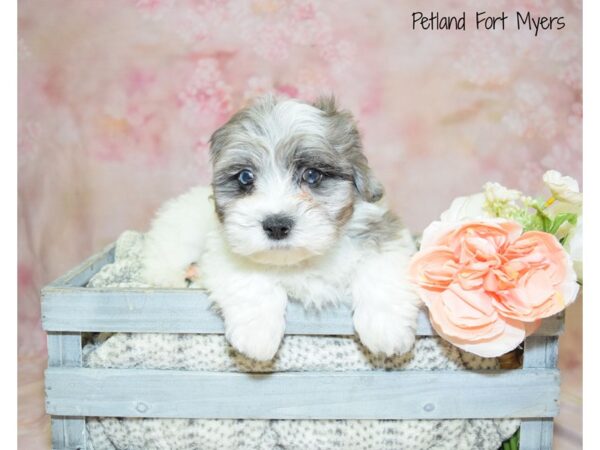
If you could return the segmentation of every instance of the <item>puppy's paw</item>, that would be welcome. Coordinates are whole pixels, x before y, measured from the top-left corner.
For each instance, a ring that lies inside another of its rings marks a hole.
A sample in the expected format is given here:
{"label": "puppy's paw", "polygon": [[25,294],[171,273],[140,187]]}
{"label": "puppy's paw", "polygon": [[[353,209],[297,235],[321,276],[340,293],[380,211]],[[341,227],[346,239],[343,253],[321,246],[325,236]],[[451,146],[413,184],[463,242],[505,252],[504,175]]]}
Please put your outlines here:
{"label": "puppy's paw", "polygon": [[227,339],[236,350],[253,359],[261,361],[271,360],[277,352],[284,333],[285,321],[281,320],[255,320],[228,326],[226,333]]}
{"label": "puppy's paw", "polygon": [[354,311],[354,325],[361,341],[372,353],[390,356],[397,354],[404,354],[411,350],[415,341],[415,329],[402,320],[392,314],[387,314],[382,311],[377,311],[367,308],[360,308]]}

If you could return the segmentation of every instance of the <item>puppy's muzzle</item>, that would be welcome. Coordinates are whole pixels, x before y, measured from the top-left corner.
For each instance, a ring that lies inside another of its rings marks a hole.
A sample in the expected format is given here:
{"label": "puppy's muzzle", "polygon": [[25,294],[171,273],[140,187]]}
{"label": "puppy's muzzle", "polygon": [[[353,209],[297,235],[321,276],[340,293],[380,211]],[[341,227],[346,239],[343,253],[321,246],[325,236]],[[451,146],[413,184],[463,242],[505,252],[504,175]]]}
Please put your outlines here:
{"label": "puppy's muzzle", "polygon": [[292,229],[294,225],[294,220],[288,216],[281,214],[274,214],[276,215],[271,215],[265,218],[262,223],[263,228],[267,236],[271,239],[276,240],[280,240],[284,239],[288,236]]}

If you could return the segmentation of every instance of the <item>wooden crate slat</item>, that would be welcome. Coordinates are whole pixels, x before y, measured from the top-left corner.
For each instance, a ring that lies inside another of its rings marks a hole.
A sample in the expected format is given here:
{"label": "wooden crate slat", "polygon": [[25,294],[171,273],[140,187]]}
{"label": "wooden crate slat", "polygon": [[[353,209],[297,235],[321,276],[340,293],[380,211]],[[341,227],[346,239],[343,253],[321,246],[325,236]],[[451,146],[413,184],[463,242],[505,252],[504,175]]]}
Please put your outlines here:
{"label": "wooden crate slat", "polygon": [[[74,450],[86,448],[84,416],[201,418],[360,419],[440,419],[522,417],[520,450],[550,449],[552,445],[553,418],[557,412],[560,376],[556,368],[558,338],[564,329],[564,313],[544,320],[537,332],[526,340],[523,370],[495,372],[449,371],[344,372],[253,374],[196,372],[166,370],[94,369],[81,368],[81,331],[181,333],[223,333],[222,319],[210,309],[206,294],[201,291],[178,289],[89,289],[84,287],[95,273],[114,260],[114,243],[84,262],[42,290],[43,327],[48,331],[49,367],[46,380],[47,410],[52,416],[53,448]],[[299,304],[289,303],[286,334],[327,335],[354,335],[350,309],[342,308],[315,313],[305,311]],[[436,335],[423,311],[419,317],[417,336]]]}
{"label": "wooden crate slat", "polygon": [[558,338],[549,336],[530,336],[525,341],[525,348],[523,358],[523,366],[529,368],[553,368],[557,366],[558,356]]}
{"label": "wooden crate slat", "polygon": [[51,419],[52,446],[52,450],[86,450],[87,440],[85,425],[85,418],[81,417],[52,416]]}
{"label": "wooden crate slat", "polygon": [[[82,342],[80,333],[48,333],[48,362],[49,368],[55,367],[70,368],[80,367],[82,363]],[[60,415],[56,415],[51,418],[52,440],[52,445],[53,449],[77,450],[85,450],[87,443],[86,427],[84,418],[80,416],[70,417]],[[48,394],[48,387],[46,383],[46,394]],[[48,403],[48,396],[46,395],[46,406]]]}
{"label": "wooden crate slat", "polygon": [[[558,338],[550,336],[529,336],[525,341],[525,345],[523,359],[523,366],[525,370],[533,368],[545,368],[552,369],[557,366],[558,354]],[[549,418],[522,419],[520,433],[520,450],[551,450],[553,439],[553,420]]]}
{"label": "wooden crate slat", "polygon": [[522,419],[520,433],[520,443],[519,450],[552,450],[553,436],[553,418],[536,418],[534,419]]}
{"label": "wooden crate slat", "polygon": [[[222,319],[210,307],[210,303],[205,293],[199,290],[181,289],[146,290],[132,289],[70,289],[55,288],[44,290],[42,297],[42,322],[44,329],[49,331],[58,330],[108,332],[198,333],[210,334],[223,332]],[[354,335],[350,308],[344,307],[323,310],[319,313],[307,311],[297,303],[288,303],[286,334],[321,335]],[[556,335],[562,332],[562,315],[545,319],[537,333],[539,335]],[[435,335],[425,311],[421,311],[418,322],[417,335],[422,336]]]}
{"label": "wooden crate slat", "polygon": [[114,261],[115,244],[113,243],[108,246],[98,253],[93,255],[71,270],[48,285],[47,288],[56,287],[82,287],[86,285],[92,277],[94,275],[104,266]]}
{"label": "wooden crate slat", "polygon": [[50,332],[47,337],[48,355],[48,365],[51,366],[74,367],[80,367],[82,364],[82,345],[81,334],[77,332]]}
{"label": "wooden crate slat", "polygon": [[559,391],[557,370],[538,369],[489,372],[455,371],[345,372],[309,372],[257,374],[160,370],[66,368],[49,368],[46,373],[48,402],[47,409],[50,414],[65,415],[137,417],[270,419],[433,419],[524,417],[551,417],[556,414]]}

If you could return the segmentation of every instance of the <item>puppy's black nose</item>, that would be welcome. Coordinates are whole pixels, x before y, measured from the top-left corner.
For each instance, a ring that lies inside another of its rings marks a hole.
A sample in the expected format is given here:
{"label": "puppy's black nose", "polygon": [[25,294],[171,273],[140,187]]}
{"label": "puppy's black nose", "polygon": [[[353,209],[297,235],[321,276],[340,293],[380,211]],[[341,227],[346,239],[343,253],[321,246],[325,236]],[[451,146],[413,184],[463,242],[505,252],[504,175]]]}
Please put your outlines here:
{"label": "puppy's black nose", "polygon": [[285,215],[280,214],[277,214],[266,217],[262,224],[263,228],[268,237],[275,240],[280,240],[286,238],[289,234],[294,224],[294,220]]}

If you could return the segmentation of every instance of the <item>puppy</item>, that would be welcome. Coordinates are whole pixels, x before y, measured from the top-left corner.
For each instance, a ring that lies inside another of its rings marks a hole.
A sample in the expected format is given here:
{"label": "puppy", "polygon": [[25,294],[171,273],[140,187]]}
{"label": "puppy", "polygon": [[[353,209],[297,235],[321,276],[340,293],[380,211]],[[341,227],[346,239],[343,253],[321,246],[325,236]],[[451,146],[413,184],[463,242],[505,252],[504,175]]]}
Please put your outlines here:
{"label": "puppy", "polygon": [[388,355],[407,352],[414,344],[416,323],[420,302],[410,286],[405,274],[408,261],[415,248],[410,234],[382,203],[383,189],[369,168],[355,122],[350,113],[338,109],[332,99],[322,99],[311,105],[295,100],[283,100],[268,96],[238,112],[211,137],[210,155],[213,167],[212,188],[198,187],[164,205],[157,215],[147,236],[144,253],[144,277],[148,283],[160,286],[186,286],[186,277],[194,276],[194,286],[206,289],[224,318],[227,339],[239,351],[256,360],[269,360],[275,355],[284,333],[286,304],[289,296],[309,307],[321,308],[326,305],[352,301],[354,326],[363,344],[373,352]]}

